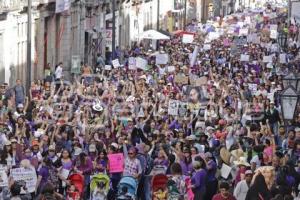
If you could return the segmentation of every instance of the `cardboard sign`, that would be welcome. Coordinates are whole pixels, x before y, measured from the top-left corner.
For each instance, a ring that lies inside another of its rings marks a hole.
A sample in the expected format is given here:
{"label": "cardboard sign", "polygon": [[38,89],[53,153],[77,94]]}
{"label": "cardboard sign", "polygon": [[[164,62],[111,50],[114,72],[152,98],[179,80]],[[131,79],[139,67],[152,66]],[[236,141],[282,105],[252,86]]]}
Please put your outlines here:
{"label": "cardboard sign", "polygon": [[147,66],[148,62],[147,60],[139,57],[137,57],[136,60],[136,67],[143,70],[147,70]]}
{"label": "cardboard sign", "polygon": [[113,67],[117,68],[121,66],[118,59],[114,59],[116,60],[112,60],[112,63]]}
{"label": "cardboard sign", "polygon": [[287,62],[286,58],[286,54],[284,53],[285,54],[281,54],[279,55],[279,59],[281,64],[285,64]]}
{"label": "cardboard sign", "polygon": [[250,60],[250,55],[242,54],[241,55],[240,61],[241,60],[242,61],[246,61],[246,62]]}
{"label": "cardboard sign", "polygon": [[134,57],[129,57],[128,62],[128,66],[129,70],[135,70],[136,68],[136,58]]}
{"label": "cardboard sign", "polygon": [[168,54],[157,54],[156,57],[156,64],[159,65],[163,64],[164,65],[168,63],[169,62],[169,58]]}
{"label": "cardboard sign", "polygon": [[5,166],[0,166],[0,187],[6,187],[8,186],[8,182],[7,171],[6,173],[7,167]]}
{"label": "cardboard sign", "polygon": [[194,39],[194,35],[190,34],[183,34],[182,41],[182,43],[192,43]]}
{"label": "cardboard sign", "polygon": [[231,167],[223,163],[220,171],[221,175],[224,179],[227,179],[232,169]]}
{"label": "cardboard sign", "polygon": [[178,116],[176,115],[178,115],[179,103],[177,100],[169,100],[168,109],[168,115]]}
{"label": "cardboard sign", "polygon": [[117,153],[119,154],[110,154],[108,155],[109,165],[109,171],[112,173],[123,172],[124,170],[124,157],[122,153]]}
{"label": "cardboard sign", "polygon": [[196,86],[200,86],[208,84],[207,83],[207,77],[205,76],[202,77],[194,79],[190,79],[191,85]]}
{"label": "cardboard sign", "polygon": [[36,172],[34,168],[15,168],[10,170],[10,175],[14,180],[15,181],[24,181],[26,184],[27,191],[31,193],[35,191],[37,181],[37,177]]}
{"label": "cardboard sign", "polygon": [[278,39],[277,38],[278,33],[277,30],[271,30],[270,33],[270,38],[274,39]]}
{"label": "cardboard sign", "polygon": [[183,75],[176,75],[174,79],[175,83],[181,84],[185,85],[188,84],[189,78],[187,76]]}

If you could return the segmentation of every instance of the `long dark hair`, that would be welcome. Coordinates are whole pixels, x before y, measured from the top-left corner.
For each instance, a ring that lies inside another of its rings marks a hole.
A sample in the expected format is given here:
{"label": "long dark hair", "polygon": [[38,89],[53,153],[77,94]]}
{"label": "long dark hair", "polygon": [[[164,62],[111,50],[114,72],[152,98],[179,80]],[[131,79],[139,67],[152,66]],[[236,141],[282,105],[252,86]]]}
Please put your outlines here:
{"label": "long dark hair", "polygon": [[263,198],[265,200],[270,200],[272,196],[271,193],[268,188],[263,175],[260,172],[256,177],[253,184],[249,189],[246,196],[246,200],[250,200],[259,199]]}

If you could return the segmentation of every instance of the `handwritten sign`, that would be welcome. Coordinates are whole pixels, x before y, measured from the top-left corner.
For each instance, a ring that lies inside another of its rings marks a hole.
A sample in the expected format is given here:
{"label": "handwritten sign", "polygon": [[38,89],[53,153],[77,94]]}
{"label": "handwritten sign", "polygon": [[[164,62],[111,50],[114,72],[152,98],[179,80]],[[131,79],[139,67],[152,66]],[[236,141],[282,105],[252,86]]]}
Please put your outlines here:
{"label": "handwritten sign", "polygon": [[105,65],[104,69],[108,71],[110,71],[112,68],[112,66],[110,65]]}
{"label": "handwritten sign", "polygon": [[129,70],[135,70],[136,68],[136,58],[134,57],[129,57],[128,62],[128,66]]}
{"label": "handwritten sign", "polygon": [[5,166],[0,166],[0,187],[6,187],[8,186],[8,182],[7,171],[6,173],[7,167]]}
{"label": "handwritten sign", "polygon": [[175,66],[168,66],[167,69],[168,72],[171,73],[175,71]]}
{"label": "handwritten sign", "polygon": [[114,59],[116,60],[112,60],[112,63],[113,67],[117,68],[121,66],[118,59]]}
{"label": "handwritten sign", "polygon": [[184,43],[192,43],[194,39],[194,35],[190,34],[183,34],[182,41]]}
{"label": "handwritten sign", "polygon": [[187,76],[183,75],[176,75],[174,79],[175,83],[186,85],[184,84],[188,84],[188,82],[189,78]]}
{"label": "handwritten sign", "polygon": [[277,30],[271,30],[270,33],[270,38],[275,39],[276,39],[278,34]]}
{"label": "handwritten sign", "polygon": [[109,169],[111,173],[123,172],[124,168],[124,157],[122,153],[117,153],[119,154],[110,154],[108,155],[109,163]]}
{"label": "handwritten sign", "polygon": [[240,60],[243,61],[249,61],[250,57],[250,56],[245,54],[241,54],[241,56]]}
{"label": "handwritten sign", "polygon": [[23,181],[26,183],[26,187],[30,193],[34,192],[36,187],[37,179],[37,177],[36,172],[34,168],[13,168],[15,169],[11,169],[10,174],[14,181]]}
{"label": "handwritten sign", "polygon": [[178,115],[179,103],[177,100],[169,100],[168,111],[168,115],[178,116],[176,115]]}
{"label": "handwritten sign", "polygon": [[188,103],[186,102],[181,102],[179,103],[178,114],[180,117],[184,117],[187,113]]}
{"label": "handwritten sign", "polygon": [[285,64],[287,60],[286,59],[286,54],[284,53],[285,54],[280,54],[279,59],[281,64]]}
{"label": "handwritten sign", "polygon": [[257,84],[250,83],[248,85],[249,89],[253,95],[254,94],[255,94],[257,90]]}
{"label": "handwritten sign", "polygon": [[147,66],[148,62],[147,60],[139,57],[137,57],[136,60],[136,67],[143,70],[147,70]]}
{"label": "handwritten sign", "polygon": [[243,28],[239,30],[239,35],[241,36],[248,35],[248,28]]}
{"label": "handwritten sign", "polygon": [[231,167],[223,163],[220,171],[221,175],[223,178],[227,179],[232,169]]}
{"label": "handwritten sign", "polygon": [[159,65],[163,64],[164,65],[168,63],[169,59],[169,58],[168,54],[157,54],[156,57],[156,64]]}

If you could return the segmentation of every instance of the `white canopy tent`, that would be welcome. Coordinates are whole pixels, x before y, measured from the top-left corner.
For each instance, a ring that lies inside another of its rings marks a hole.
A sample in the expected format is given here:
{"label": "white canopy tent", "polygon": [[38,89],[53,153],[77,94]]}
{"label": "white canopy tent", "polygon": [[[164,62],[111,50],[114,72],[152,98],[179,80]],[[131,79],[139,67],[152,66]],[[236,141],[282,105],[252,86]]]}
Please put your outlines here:
{"label": "white canopy tent", "polygon": [[144,32],[139,36],[139,39],[143,39],[158,40],[170,40],[170,37],[159,32],[155,30],[148,30]]}

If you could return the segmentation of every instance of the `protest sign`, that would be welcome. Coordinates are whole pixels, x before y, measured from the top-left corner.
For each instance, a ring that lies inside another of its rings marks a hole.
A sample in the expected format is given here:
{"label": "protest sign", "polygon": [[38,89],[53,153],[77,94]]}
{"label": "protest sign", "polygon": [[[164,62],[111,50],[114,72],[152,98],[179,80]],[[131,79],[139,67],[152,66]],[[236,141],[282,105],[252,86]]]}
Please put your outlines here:
{"label": "protest sign", "polygon": [[105,65],[104,69],[109,71],[113,68],[112,67],[111,65]]}
{"label": "protest sign", "polygon": [[0,187],[7,187],[8,185],[8,179],[6,169],[7,171],[7,167],[5,166],[0,165]]}
{"label": "protest sign", "polygon": [[277,30],[271,30],[270,33],[270,38],[272,39],[276,39],[278,34]]}
{"label": "protest sign", "polygon": [[26,184],[27,191],[31,193],[35,191],[36,187],[37,179],[36,173],[34,168],[13,168],[15,169],[11,169],[10,174],[14,181],[24,181]]}
{"label": "protest sign", "polygon": [[238,22],[237,23],[237,27],[238,25],[241,29],[244,25],[244,22],[240,21]]}
{"label": "protest sign", "polygon": [[159,65],[164,64],[164,65],[168,63],[169,59],[169,58],[168,54],[157,54],[156,57],[156,64]]}
{"label": "protest sign", "polygon": [[175,66],[168,66],[167,69],[168,72],[170,73],[175,71]]}
{"label": "protest sign", "polygon": [[272,56],[264,56],[263,58],[263,62],[266,63],[272,62]]}
{"label": "protest sign", "polygon": [[147,70],[147,66],[148,62],[147,60],[139,57],[137,57],[136,60],[136,67],[143,70]]}
{"label": "protest sign", "polygon": [[249,61],[250,57],[250,56],[245,54],[241,54],[241,56],[240,60],[243,61]]}
{"label": "protest sign", "polygon": [[204,77],[190,79],[190,81],[191,85],[196,86],[200,86],[208,84],[207,83],[207,77],[206,76],[202,76]]}
{"label": "protest sign", "polygon": [[191,53],[190,63],[190,67],[191,67],[195,64],[197,57],[197,55],[199,50],[199,46],[196,46],[192,54]]}
{"label": "protest sign", "polygon": [[184,117],[187,113],[187,109],[188,103],[186,102],[180,102],[179,105],[178,110],[178,114],[180,117]]}
{"label": "protest sign", "polygon": [[235,37],[233,41],[234,44],[238,46],[242,46],[246,44],[247,44],[247,38],[241,37],[242,38],[236,37]]}
{"label": "protest sign", "polygon": [[279,59],[281,64],[285,64],[286,62],[286,54],[284,53],[285,54],[280,54]]}
{"label": "protest sign", "polygon": [[129,57],[128,62],[128,66],[129,70],[135,70],[136,68],[136,58],[134,57]]}
{"label": "protest sign", "polygon": [[249,35],[248,34],[248,28],[243,28],[239,30],[239,36]]}
{"label": "protest sign", "polygon": [[248,84],[249,90],[250,90],[252,94],[256,93],[257,89],[257,84],[250,83]]}
{"label": "protest sign", "polygon": [[192,43],[194,39],[194,35],[190,34],[183,34],[182,38],[182,42],[185,43]]}
{"label": "protest sign", "polygon": [[223,46],[225,47],[229,47],[230,46],[230,42],[228,38],[224,38],[226,39],[223,39]]}
{"label": "protest sign", "polygon": [[181,84],[185,85],[183,84],[188,84],[188,82],[189,78],[187,76],[183,75],[176,75],[174,79],[175,83]]}
{"label": "protest sign", "polygon": [[270,26],[270,30],[276,30],[277,32],[278,26],[277,24],[271,24]]}
{"label": "protest sign", "polygon": [[209,44],[204,44],[203,46],[203,50],[205,50],[206,51],[211,49],[211,45]]}
{"label": "protest sign", "polygon": [[114,59],[116,60],[112,60],[112,63],[113,67],[117,68],[121,66],[118,59]]}
{"label": "protest sign", "polygon": [[71,60],[71,73],[74,74],[80,74],[81,72],[81,66],[80,62],[81,62],[80,56],[72,55]]}
{"label": "protest sign", "polygon": [[110,173],[112,173],[123,172],[124,168],[124,157],[122,153],[117,153],[119,154],[110,154],[108,155],[109,165],[109,169]]}
{"label": "protest sign", "polygon": [[223,163],[220,171],[221,175],[224,179],[227,179],[232,169],[232,168],[224,163]]}
{"label": "protest sign", "polygon": [[176,115],[178,115],[179,103],[177,100],[169,100],[168,109],[168,115],[178,116]]}

